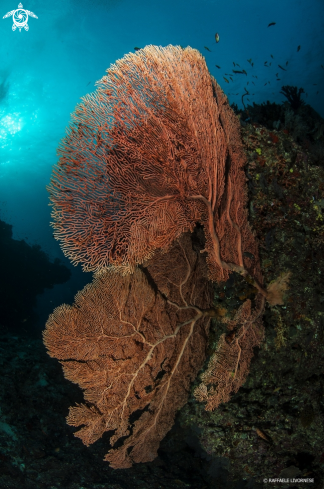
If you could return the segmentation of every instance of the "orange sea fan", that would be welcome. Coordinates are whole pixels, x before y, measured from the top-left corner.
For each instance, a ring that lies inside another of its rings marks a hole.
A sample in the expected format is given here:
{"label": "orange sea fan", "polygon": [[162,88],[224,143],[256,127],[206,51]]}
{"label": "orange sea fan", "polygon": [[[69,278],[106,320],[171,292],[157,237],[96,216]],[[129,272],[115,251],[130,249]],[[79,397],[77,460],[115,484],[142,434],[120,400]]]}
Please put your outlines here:
{"label": "orange sea fan", "polygon": [[[106,458],[114,468],[130,467],[132,463],[154,460],[161,439],[172,426],[176,410],[186,402],[190,384],[203,364],[212,302],[212,289],[209,281],[226,281],[232,271],[240,273],[258,290],[253,311],[249,300],[245,302],[233,320],[231,337],[222,336],[196,394],[197,399],[207,402],[207,409],[213,409],[239,388],[246,378],[254,346],[259,345],[263,337],[262,315],[266,297],[272,305],[280,303],[288,278],[264,290],[256,239],[248,223],[243,151],[239,123],[220,87],[209,73],[203,55],[191,48],[149,46],[116,62],[98,83],[96,92],[85,96],[72,114],[72,121],[58,151],[60,158],[54,169],[49,187],[54,233],[64,252],[74,264],[81,263],[84,270],[95,271],[94,281],[76,296],[75,305],[57,308],[47,322],[44,339],[50,355],[59,359],[63,365],[65,376],[84,388],[86,404],[70,408],[68,423],[82,428],[75,434],[88,446],[106,431],[115,430],[110,439],[112,446],[123,437],[127,437],[120,447],[109,451]],[[205,236],[204,249],[194,249],[192,234],[199,222]],[[130,430],[130,416],[136,411],[139,416]],[[214,316],[225,316],[219,311],[213,311]]]}
{"label": "orange sea fan", "polygon": [[239,123],[224,94],[209,72],[203,57],[197,50],[190,48],[148,46],[133,54],[129,54],[108,69],[107,74],[98,83],[96,92],[85,96],[72,114],[72,121],[58,151],[60,158],[48,187],[53,213],[54,236],[61,242],[62,249],[74,264],[81,263],[85,270],[98,270],[109,265],[123,266],[130,271],[137,265],[152,257],[157,249],[167,251],[174,240],[186,231],[192,231],[198,221],[204,226],[209,277],[213,280],[226,280],[233,269],[245,275],[248,271],[261,286],[257,244],[247,220],[245,178],[243,167],[245,159],[241,141]]}
{"label": "orange sea fan", "polygon": [[[212,304],[212,289],[206,278],[206,265],[202,255],[192,249],[191,237],[187,234],[175,243],[168,254],[157,253],[149,266],[135,271],[133,275],[121,276],[117,270],[110,269],[102,270],[95,275],[94,281],[77,294],[74,306],[63,305],[55,309],[47,322],[44,334],[44,342],[51,356],[59,359],[62,363],[65,377],[83,388],[86,403],[71,408],[67,420],[70,425],[82,427],[76,434],[86,446],[92,444],[107,431],[114,431],[110,438],[112,447],[121,437],[127,437],[119,448],[112,448],[105,457],[113,468],[128,468],[135,462],[146,462],[154,459],[161,440],[172,427],[177,410],[183,406],[187,400],[190,384],[196,376],[205,359],[209,319],[203,311]],[[129,417],[137,412],[137,420],[132,423]]]}

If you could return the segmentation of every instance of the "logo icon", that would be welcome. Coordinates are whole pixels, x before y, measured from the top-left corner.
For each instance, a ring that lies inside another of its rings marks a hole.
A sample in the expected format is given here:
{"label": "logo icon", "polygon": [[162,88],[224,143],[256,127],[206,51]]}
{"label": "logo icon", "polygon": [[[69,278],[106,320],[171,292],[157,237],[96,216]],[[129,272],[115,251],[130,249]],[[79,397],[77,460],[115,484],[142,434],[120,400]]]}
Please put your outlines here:
{"label": "logo icon", "polygon": [[17,9],[9,12],[3,16],[3,19],[12,16],[13,20],[13,24],[12,29],[14,32],[18,27],[20,32],[23,27],[27,32],[29,29],[29,27],[27,23],[28,21],[28,16],[34,17],[34,18],[38,19],[38,18],[33,12],[26,10],[23,9],[23,6],[20,2]]}

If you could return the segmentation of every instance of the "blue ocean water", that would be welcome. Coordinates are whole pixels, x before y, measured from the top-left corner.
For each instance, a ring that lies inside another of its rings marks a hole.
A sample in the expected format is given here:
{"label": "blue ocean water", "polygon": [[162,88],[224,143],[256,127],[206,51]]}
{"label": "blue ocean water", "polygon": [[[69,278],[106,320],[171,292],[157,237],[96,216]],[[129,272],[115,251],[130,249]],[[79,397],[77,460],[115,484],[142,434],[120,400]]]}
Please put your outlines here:
{"label": "blue ocean water", "polygon": [[[82,96],[94,90],[96,81],[102,77],[109,66],[124,55],[148,44],[165,46],[169,44],[194,47],[204,54],[210,71],[233,103],[242,108],[241,98],[246,86],[250,90],[249,103],[282,102],[284,98],[279,89],[286,84],[303,87],[305,91],[304,100],[324,118],[324,4],[322,0],[263,0],[229,0],[225,1],[207,0],[192,1],[174,0],[157,1],[143,0],[132,2],[125,0],[69,0],[50,2],[31,0],[23,3],[23,8],[34,13],[37,17],[28,16],[29,30],[12,30],[13,20],[11,15],[3,19],[6,13],[18,9],[17,0],[1,1],[0,46],[0,210],[2,219],[13,226],[13,238],[25,240],[29,244],[39,244],[52,260],[59,258],[72,269],[53,236],[46,186],[49,182],[53,164],[57,161],[56,149],[70,119],[70,115]],[[89,273],[83,278],[80,270],[73,269],[72,281],[47,292],[39,299],[39,311],[44,320],[55,305],[72,300],[74,293],[90,280]],[[225,75],[234,69],[247,71],[230,79]],[[215,33],[219,33],[219,43],[215,41]]]}

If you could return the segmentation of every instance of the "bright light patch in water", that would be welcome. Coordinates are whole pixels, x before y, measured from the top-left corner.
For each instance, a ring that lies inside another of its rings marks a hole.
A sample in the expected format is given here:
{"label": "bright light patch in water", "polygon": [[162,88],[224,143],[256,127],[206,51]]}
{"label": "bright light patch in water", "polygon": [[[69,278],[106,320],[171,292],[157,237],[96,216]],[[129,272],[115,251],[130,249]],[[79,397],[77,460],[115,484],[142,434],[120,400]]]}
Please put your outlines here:
{"label": "bright light patch in water", "polygon": [[20,131],[22,128],[22,120],[19,116],[19,114],[18,114],[12,113],[14,114],[9,114],[2,117],[1,116],[0,123],[0,138],[2,139],[6,139],[8,135],[13,135]]}

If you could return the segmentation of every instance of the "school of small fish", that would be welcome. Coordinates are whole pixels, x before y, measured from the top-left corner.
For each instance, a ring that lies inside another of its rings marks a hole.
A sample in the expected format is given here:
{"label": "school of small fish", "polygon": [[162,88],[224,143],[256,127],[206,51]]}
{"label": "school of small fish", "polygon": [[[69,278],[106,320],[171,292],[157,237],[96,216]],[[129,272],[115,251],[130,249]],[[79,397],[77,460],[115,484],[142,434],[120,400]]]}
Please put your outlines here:
{"label": "school of small fish", "polygon": [[[230,81],[234,82],[233,76],[239,75],[244,74],[242,75],[249,76],[246,70],[240,67],[238,63],[233,61],[234,68],[238,67],[239,69],[232,69],[232,73],[224,73],[223,78],[226,83],[230,85]],[[288,59],[285,63],[285,67],[279,64],[277,66],[283,71],[288,72],[286,71],[289,63]],[[271,68],[272,63],[267,60],[262,65],[267,68]],[[215,42],[217,45],[220,41],[220,37],[219,33],[215,33]],[[254,67],[254,63],[251,58],[246,60],[252,69]],[[275,81],[279,82],[282,78],[279,78],[279,73],[275,73]],[[244,86],[245,92],[242,96],[242,103],[244,97],[250,94]],[[207,52],[211,53],[213,52],[208,46],[204,46],[204,48]],[[275,26],[277,22],[270,22],[267,27]],[[297,45],[297,52],[301,51],[301,45]],[[134,51],[138,51],[143,48],[138,47],[134,47]],[[215,67],[220,70],[223,68],[215,63]],[[270,79],[263,85],[265,86],[270,85]],[[239,95],[239,93],[234,94],[228,92],[228,95]],[[258,79],[257,75],[252,75],[252,78]],[[270,54],[271,59],[274,60],[274,55]],[[251,82],[255,87],[256,85],[253,80]],[[321,65],[321,68],[324,69],[324,65]],[[182,46],[179,46],[183,49],[186,49]],[[316,94],[320,93],[317,90]],[[247,81],[247,85],[250,83]],[[88,85],[91,83],[89,81]]]}
{"label": "school of small fish", "polygon": [[[242,74],[248,76],[247,70],[240,68],[239,64],[233,61],[234,68],[238,67],[239,69],[232,69],[232,73],[224,73],[223,78],[226,83],[229,84],[231,79],[233,83],[233,76],[240,75]],[[288,72],[287,68],[289,63],[288,59],[285,63],[285,67],[279,64],[277,66],[282,70]],[[272,62],[265,61],[263,66],[267,68],[271,68]],[[252,58],[246,60],[250,65],[251,68],[255,67]],[[216,43],[219,43],[220,39],[219,33],[215,33],[215,39]],[[279,78],[279,73],[275,73],[275,81],[279,82],[282,78]],[[270,22],[267,27],[275,26],[277,22]],[[242,103],[243,101],[243,97],[250,94],[245,87],[246,94],[245,92],[242,97]],[[213,52],[208,46],[204,46],[204,49],[209,52]],[[215,67],[220,70],[223,68],[215,63]],[[263,85],[265,86],[271,84],[270,79]],[[297,52],[299,52],[301,48],[301,45],[297,45]],[[270,54],[271,59],[274,60],[274,55]],[[255,75],[251,76],[256,79],[259,78]],[[232,93],[228,93],[228,95],[239,95]],[[252,80],[252,85],[256,86],[254,82]],[[320,67],[324,69],[324,64]],[[247,81],[247,86],[249,83]]]}

